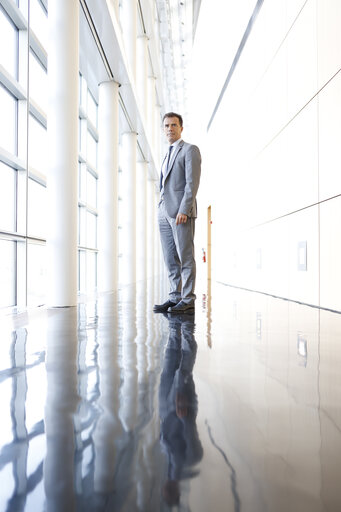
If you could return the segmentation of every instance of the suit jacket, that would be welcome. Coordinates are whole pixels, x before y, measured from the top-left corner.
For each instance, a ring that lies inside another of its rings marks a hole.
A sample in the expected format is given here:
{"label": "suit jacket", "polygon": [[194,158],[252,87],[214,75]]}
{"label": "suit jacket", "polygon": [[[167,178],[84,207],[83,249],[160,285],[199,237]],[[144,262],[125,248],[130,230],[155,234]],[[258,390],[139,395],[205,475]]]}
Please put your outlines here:
{"label": "suit jacket", "polygon": [[177,214],[181,213],[194,218],[197,216],[197,211],[196,196],[199,186],[201,170],[201,157],[199,149],[197,146],[182,141],[176,146],[172,164],[164,177],[164,200],[166,211],[171,218],[176,218]]}

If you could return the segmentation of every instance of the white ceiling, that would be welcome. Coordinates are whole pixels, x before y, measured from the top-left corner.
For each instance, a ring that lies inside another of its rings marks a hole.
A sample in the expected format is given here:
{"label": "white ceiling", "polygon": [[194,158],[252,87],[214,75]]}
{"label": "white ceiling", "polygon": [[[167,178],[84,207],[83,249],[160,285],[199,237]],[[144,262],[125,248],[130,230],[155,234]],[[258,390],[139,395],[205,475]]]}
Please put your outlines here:
{"label": "white ceiling", "polygon": [[189,78],[193,41],[201,0],[156,0],[157,9],[159,24],[159,32],[161,43],[163,67],[163,75],[165,106],[165,111],[175,111],[180,113],[186,117],[188,110]]}

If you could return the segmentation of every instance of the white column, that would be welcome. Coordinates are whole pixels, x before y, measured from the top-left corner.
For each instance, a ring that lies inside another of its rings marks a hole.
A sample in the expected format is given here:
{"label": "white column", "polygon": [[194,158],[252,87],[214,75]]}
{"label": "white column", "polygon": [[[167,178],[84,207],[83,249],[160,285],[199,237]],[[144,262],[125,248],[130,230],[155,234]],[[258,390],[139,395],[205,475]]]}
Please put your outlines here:
{"label": "white column", "polygon": [[155,87],[156,79],[153,75],[148,78],[148,113],[149,125],[148,130],[153,149],[155,146],[156,135],[155,118],[156,98],[156,94]]}
{"label": "white column", "polygon": [[137,0],[123,0],[122,11],[122,16],[121,23],[125,47],[127,57],[130,68],[134,82],[136,81],[136,56],[137,34]]}
{"label": "white column", "polygon": [[122,256],[120,260],[120,283],[124,285],[136,282],[136,164],[137,142],[137,134],[133,132],[127,132],[122,135],[122,165],[121,188],[120,194],[122,199],[121,204],[121,214],[120,218],[121,230],[121,235],[120,239],[121,243],[120,252]]}
{"label": "white column", "polygon": [[136,275],[137,281],[145,281],[147,277],[147,198],[147,178],[148,164],[145,162],[139,162],[137,166],[136,185],[137,183],[136,200]]}
{"label": "white column", "polygon": [[161,112],[161,108],[159,104],[157,104],[155,108],[155,129],[156,133],[155,136],[155,146],[154,151],[155,159],[156,159],[155,163],[158,169],[160,168],[161,164],[161,135],[162,131]]}
{"label": "white column", "polygon": [[154,262],[155,264],[154,256],[155,238],[154,234],[155,228],[156,206],[154,201],[155,195],[154,188],[155,190],[155,185],[153,181],[149,180],[147,182],[147,277],[148,281],[152,280],[154,276]]}
{"label": "white column", "polygon": [[119,0],[112,0],[112,1],[114,8],[117,20],[119,21]]}
{"label": "white column", "polygon": [[113,81],[100,83],[99,89],[98,128],[99,132],[98,155],[98,171],[99,175],[98,186],[98,285],[99,291],[112,291],[117,289],[117,277],[118,255],[117,245],[118,215],[118,132],[119,105],[118,100],[118,84]]}
{"label": "white column", "polygon": [[137,91],[142,113],[145,119],[147,119],[148,111],[148,38],[145,34],[137,38],[137,67],[136,71],[137,81]]}
{"label": "white column", "polygon": [[[161,303],[165,300],[161,295],[161,263],[160,259],[161,255],[161,245],[159,232],[157,218],[155,214],[153,219],[154,225],[154,284],[154,291],[155,303]],[[154,182],[154,194],[155,198],[154,201],[156,205],[158,204],[160,195],[158,190],[156,188]]]}
{"label": "white column", "polygon": [[78,170],[78,110],[79,56],[78,40],[79,24],[79,0],[54,0],[49,3],[48,27],[49,31],[49,57],[48,80],[49,97],[48,114],[48,126],[47,130],[49,163],[47,178],[47,202],[49,211],[47,245],[48,279],[47,301],[50,306],[71,306],[77,304],[77,208],[78,182],[77,178]]}

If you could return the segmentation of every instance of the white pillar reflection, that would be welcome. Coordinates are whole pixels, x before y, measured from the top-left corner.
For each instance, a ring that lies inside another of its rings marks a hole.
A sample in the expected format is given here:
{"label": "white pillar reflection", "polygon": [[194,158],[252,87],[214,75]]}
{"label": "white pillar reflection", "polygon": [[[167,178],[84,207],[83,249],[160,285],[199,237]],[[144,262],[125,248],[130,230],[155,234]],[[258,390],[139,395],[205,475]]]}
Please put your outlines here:
{"label": "white pillar reflection", "polygon": [[122,328],[121,356],[122,378],[122,383],[120,391],[120,400],[119,417],[126,432],[132,432],[136,426],[137,414],[137,378],[138,380],[137,368],[136,333],[136,290],[135,286],[126,286],[121,290],[122,304]]}
{"label": "white pillar reflection", "polygon": [[[13,424],[12,427],[17,443],[17,447],[15,450],[15,457],[13,463],[13,473],[15,476],[16,486],[15,493],[18,495],[24,495],[27,491],[27,485],[28,481],[27,474],[27,460],[29,447],[28,434],[26,426],[26,409],[27,387],[27,380],[26,371],[18,371],[13,378],[12,390],[13,390],[11,405],[11,412]],[[27,333],[26,329],[18,329],[14,334],[13,353],[11,349],[12,361],[12,368],[26,368],[26,345]]]}
{"label": "white pillar reflection", "polygon": [[117,294],[110,294],[101,298],[98,303],[98,348],[99,382],[100,395],[98,402],[101,412],[93,437],[95,449],[94,490],[99,493],[110,493],[114,491],[114,480],[115,466],[117,462],[117,446],[115,442],[120,436],[122,432],[121,424],[118,417],[119,405],[120,371],[118,363],[119,352],[118,335]]}
{"label": "white pillar reflection", "polygon": [[69,308],[61,310],[49,312],[48,322],[46,364],[47,380],[47,393],[45,411],[45,427],[47,448],[44,466],[44,483],[46,498],[46,511],[52,511],[67,510],[71,512],[76,510],[76,503],[74,487],[74,459],[75,451],[74,418],[78,402],[77,385],[77,349],[78,345],[77,330],[77,308]]}

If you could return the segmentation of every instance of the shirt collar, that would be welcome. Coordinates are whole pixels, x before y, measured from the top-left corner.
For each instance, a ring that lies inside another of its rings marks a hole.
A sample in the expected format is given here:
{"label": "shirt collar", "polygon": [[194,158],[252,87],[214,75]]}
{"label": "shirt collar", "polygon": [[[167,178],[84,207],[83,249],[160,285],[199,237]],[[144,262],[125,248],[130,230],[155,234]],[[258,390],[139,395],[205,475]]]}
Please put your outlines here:
{"label": "shirt collar", "polygon": [[170,145],[171,146],[174,148],[178,146],[180,143],[181,141],[182,143],[182,138],[179,139]]}

